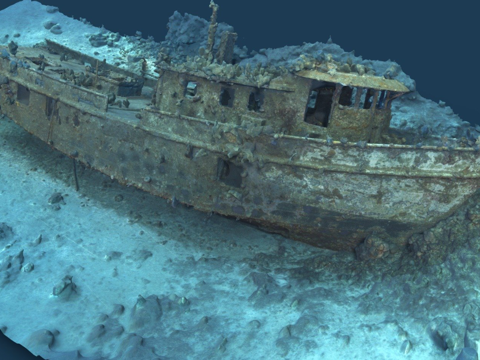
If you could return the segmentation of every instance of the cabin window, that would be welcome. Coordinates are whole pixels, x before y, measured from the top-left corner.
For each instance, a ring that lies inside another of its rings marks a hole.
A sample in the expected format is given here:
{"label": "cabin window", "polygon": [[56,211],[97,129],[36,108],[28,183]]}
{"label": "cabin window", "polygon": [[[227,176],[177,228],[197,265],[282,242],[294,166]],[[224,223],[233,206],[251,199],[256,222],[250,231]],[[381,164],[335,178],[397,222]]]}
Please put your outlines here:
{"label": "cabin window", "polygon": [[332,103],[333,94],[335,90],[334,84],[324,85],[320,87],[312,89],[310,93],[305,113],[305,117],[304,121],[310,124],[316,125],[318,126],[327,127],[329,119]]}
{"label": "cabin window", "polygon": [[17,101],[22,104],[27,105],[29,105],[30,95],[30,90],[24,86],[20,84],[18,84],[17,93]]}
{"label": "cabin window", "polygon": [[218,157],[217,168],[217,179],[227,185],[235,187],[241,187],[242,181],[242,177],[241,175],[243,171],[243,167],[235,164],[229,161],[219,158]]}
{"label": "cabin window", "polygon": [[249,97],[248,106],[248,110],[256,112],[259,112],[263,110],[264,95],[264,91],[261,89],[258,90],[250,93]]}
{"label": "cabin window", "polygon": [[232,88],[222,87],[220,94],[219,102],[222,106],[233,107],[234,95],[235,89]]}
{"label": "cabin window", "polygon": [[387,109],[391,109],[392,100],[399,96],[397,94],[397,93],[391,91],[387,91],[386,94],[385,98],[385,102],[384,107]]}
{"label": "cabin window", "polygon": [[384,109],[385,105],[386,95],[386,91],[384,90],[380,92],[380,95],[377,102],[376,107],[378,109]]}
{"label": "cabin window", "polygon": [[197,83],[193,82],[188,82],[185,89],[185,97],[190,98],[192,98],[196,96],[197,92]]}
{"label": "cabin window", "polygon": [[374,91],[371,89],[367,89],[364,100],[364,104],[363,108],[366,109],[370,109],[372,104]]}
{"label": "cabin window", "polygon": [[[359,88],[357,89],[356,102],[356,108],[364,109],[365,100],[367,92],[367,89],[363,88]],[[357,103],[358,101],[358,105]]]}
{"label": "cabin window", "polygon": [[353,88],[346,86],[344,86],[341,91],[340,97],[339,100],[339,104],[345,106],[351,106],[352,104],[352,100]]}
{"label": "cabin window", "polygon": [[354,98],[354,105],[355,109],[357,109],[361,106],[360,105],[362,99],[363,91],[365,89],[357,87],[354,90],[354,95],[353,93],[352,98]]}

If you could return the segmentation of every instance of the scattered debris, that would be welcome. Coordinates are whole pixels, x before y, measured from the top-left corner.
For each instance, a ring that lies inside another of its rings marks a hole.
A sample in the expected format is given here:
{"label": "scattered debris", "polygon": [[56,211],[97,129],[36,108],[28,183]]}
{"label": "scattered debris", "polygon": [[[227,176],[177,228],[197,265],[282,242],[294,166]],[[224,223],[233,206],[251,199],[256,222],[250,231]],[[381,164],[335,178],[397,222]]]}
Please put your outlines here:
{"label": "scattered debris", "polygon": [[48,203],[52,205],[53,204],[59,204],[57,203],[65,204],[64,199],[61,193],[57,192],[56,192],[52,194],[48,200]]}
{"label": "scattered debris", "polygon": [[58,24],[54,25],[50,30],[51,33],[58,35],[63,33],[63,30],[62,30],[60,25]]}
{"label": "scattered debris", "polygon": [[57,25],[57,23],[50,20],[45,22],[44,21],[43,25],[45,29],[50,30],[53,26]]}
{"label": "scattered debris", "polygon": [[52,296],[60,298],[64,300],[69,300],[71,296],[77,293],[77,289],[76,285],[73,281],[73,276],[67,275],[56,285],[54,287],[52,292]]}

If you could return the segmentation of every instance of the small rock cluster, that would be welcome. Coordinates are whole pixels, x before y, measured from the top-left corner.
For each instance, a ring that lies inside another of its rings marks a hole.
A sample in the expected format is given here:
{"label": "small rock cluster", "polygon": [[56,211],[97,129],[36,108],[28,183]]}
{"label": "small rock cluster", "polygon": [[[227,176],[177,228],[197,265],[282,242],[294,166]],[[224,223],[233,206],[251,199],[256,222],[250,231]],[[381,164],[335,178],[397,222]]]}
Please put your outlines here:
{"label": "small rock cluster", "polygon": [[52,33],[56,35],[59,35],[63,33],[63,30],[62,30],[60,25],[58,23],[48,20],[50,21],[47,21],[43,24],[44,28],[48,30]]}
{"label": "small rock cluster", "polygon": [[119,33],[107,32],[100,32],[96,34],[94,34],[89,36],[89,41],[92,47],[97,47],[95,48],[106,46],[111,47],[115,47],[117,43],[121,40],[121,37]]}

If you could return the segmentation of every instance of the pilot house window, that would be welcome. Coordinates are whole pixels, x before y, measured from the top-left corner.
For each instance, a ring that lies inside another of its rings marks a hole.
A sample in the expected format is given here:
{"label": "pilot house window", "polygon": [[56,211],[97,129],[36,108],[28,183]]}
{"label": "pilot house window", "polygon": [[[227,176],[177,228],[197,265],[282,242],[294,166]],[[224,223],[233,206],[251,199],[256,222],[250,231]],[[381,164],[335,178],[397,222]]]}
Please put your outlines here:
{"label": "pilot house window", "polygon": [[386,95],[386,91],[384,90],[380,92],[380,95],[376,105],[377,110],[378,109],[384,109],[385,105]]}
{"label": "pilot house window", "polygon": [[315,88],[311,90],[305,114],[305,122],[318,126],[327,127],[328,125],[329,118],[332,105],[333,95],[335,87],[329,84]]}
{"label": "pilot house window", "polygon": [[364,104],[363,108],[366,109],[370,109],[373,102],[373,100],[374,90],[370,89],[368,89],[367,88],[365,97],[364,102]]}
{"label": "pilot house window", "polygon": [[222,106],[233,107],[234,95],[235,90],[232,88],[222,87],[220,94],[219,102]]}
{"label": "pilot house window", "polygon": [[24,86],[19,84],[18,83],[17,96],[17,101],[20,103],[25,105],[29,105],[30,95],[30,90]]}
{"label": "pilot house window", "polygon": [[351,106],[352,104],[352,102],[353,88],[352,88],[348,86],[344,86],[341,91],[340,97],[339,100],[339,104],[345,106]]}

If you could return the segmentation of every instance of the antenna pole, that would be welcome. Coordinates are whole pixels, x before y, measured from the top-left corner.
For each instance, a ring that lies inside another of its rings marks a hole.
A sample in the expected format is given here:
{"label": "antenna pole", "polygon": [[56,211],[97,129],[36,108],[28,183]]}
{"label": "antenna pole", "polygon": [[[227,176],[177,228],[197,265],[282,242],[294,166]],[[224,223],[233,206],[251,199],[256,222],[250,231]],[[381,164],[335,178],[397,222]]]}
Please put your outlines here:
{"label": "antenna pole", "polygon": [[216,21],[217,17],[217,13],[219,9],[219,5],[215,4],[213,0],[211,0],[209,7],[212,8],[212,13],[210,25],[209,27],[208,38],[206,53],[207,59],[211,62],[213,62],[213,49],[215,41],[216,29],[217,31],[218,24]]}

